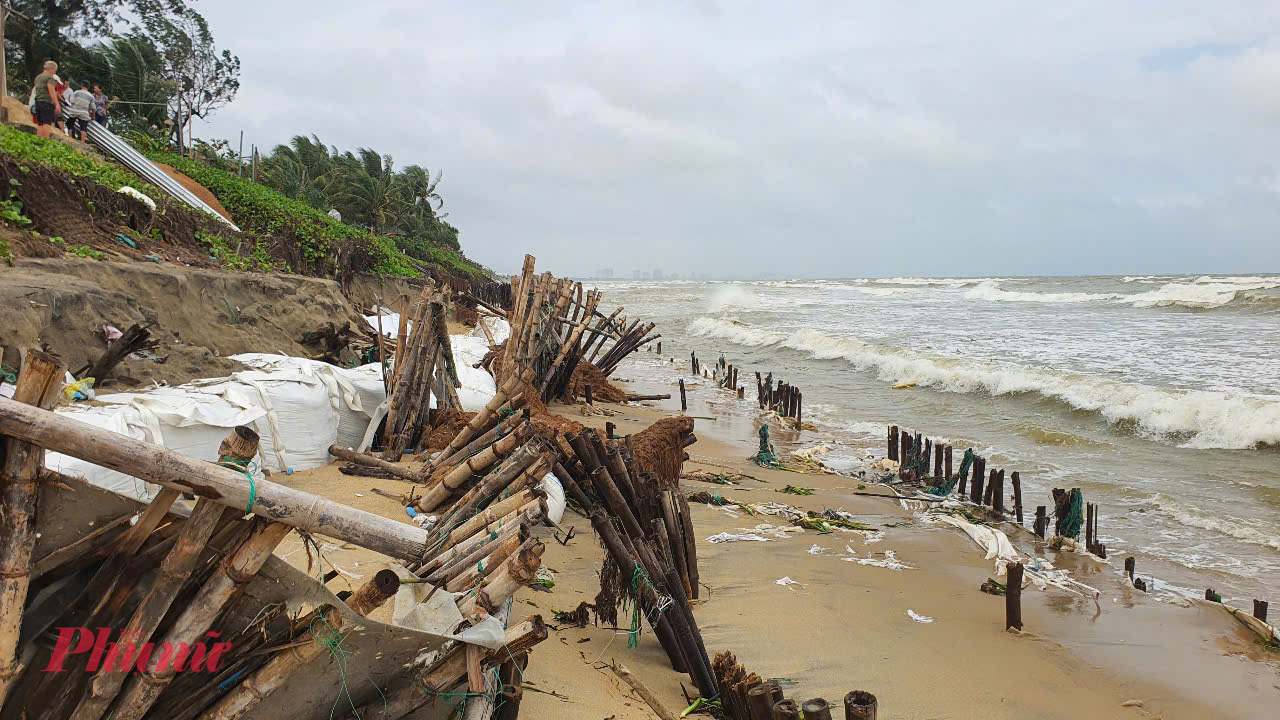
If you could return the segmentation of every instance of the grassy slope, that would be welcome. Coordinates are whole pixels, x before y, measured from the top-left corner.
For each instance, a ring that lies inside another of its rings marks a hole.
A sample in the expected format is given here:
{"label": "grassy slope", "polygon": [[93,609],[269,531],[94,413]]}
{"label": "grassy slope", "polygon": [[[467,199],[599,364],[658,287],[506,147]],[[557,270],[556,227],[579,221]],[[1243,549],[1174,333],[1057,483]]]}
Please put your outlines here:
{"label": "grassy slope", "polygon": [[[466,278],[478,279],[485,276],[480,268],[448,249],[432,248],[428,260],[415,262],[397,248],[393,239],[336,221],[326,214],[268,188],[175,155],[155,152],[152,159],[167,163],[191,177],[212,192],[246,233],[262,238],[271,238],[296,245],[301,256],[312,266],[321,268],[342,250],[352,248],[369,254],[370,265],[375,272],[393,275],[418,276],[420,264],[434,265],[444,272]],[[0,124],[0,152],[21,162],[39,165],[77,177],[83,177],[112,188],[131,186],[155,200],[166,197],[162,190],[142,180],[126,168],[78,151],[62,142],[45,140]],[[231,268],[261,266],[219,258]]]}
{"label": "grassy slope", "polygon": [[[150,158],[170,165],[210,190],[245,232],[276,236],[283,234],[294,237],[307,253],[323,253],[333,247],[352,242],[368,242],[376,259],[375,272],[400,275],[417,275],[413,262],[397,249],[394,240],[335,220],[322,211],[228,172],[214,168],[168,153],[152,153]],[[432,248],[426,263],[437,266],[445,272],[465,278],[479,278],[484,276],[480,269],[449,249]]]}

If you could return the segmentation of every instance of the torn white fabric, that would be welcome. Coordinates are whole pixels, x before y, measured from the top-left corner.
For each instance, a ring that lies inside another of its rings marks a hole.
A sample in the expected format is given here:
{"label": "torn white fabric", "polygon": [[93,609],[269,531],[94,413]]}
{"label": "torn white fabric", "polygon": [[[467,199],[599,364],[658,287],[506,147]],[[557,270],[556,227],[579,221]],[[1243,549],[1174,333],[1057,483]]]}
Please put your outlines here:
{"label": "torn white fabric", "polygon": [[1007,563],[1020,561],[1020,555],[1013,547],[1004,532],[988,526],[977,525],[963,518],[947,514],[930,514],[927,519],[955,526],[966,532],[986,553],[985,559],[995,559],[995,572],[997,577],[1005,574]]}
{"label": "torn white fabric", "polygon": [[911,609],[907,609],[907,614],[915,621],[921,623],[929,623],[936,622],[934,618],[918,614]]}
{"label": "torn white fabric", "polygon": [[773,540],[751,532],[740,533],[736,533],[721,532],[706,538],[706,542],[714,544],[744,541],[765,542],[769,542]]}
{"label": "torn white fabric", "polygon": [[[469,628],[457,631],[463,620],[457,605],[460,594],[439,590],[425,603],[423,601],[432,590],[432,585],[425,583],[402,583],[394,599],[392,624],[444,636],[452,639],[493,649],[502,648],[505,634],[502,622],[491,616]],[[402,567],[392,566],[393,570],[403,579],[413,578],[412,574]]]}

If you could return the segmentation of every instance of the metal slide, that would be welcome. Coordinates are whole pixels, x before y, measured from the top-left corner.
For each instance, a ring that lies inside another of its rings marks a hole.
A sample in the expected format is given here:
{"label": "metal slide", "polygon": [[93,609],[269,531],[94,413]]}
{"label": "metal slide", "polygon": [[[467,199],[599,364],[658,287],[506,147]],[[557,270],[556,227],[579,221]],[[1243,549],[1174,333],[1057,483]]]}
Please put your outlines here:
{"label": "metal slide", "polygon": [[[89,121],[88,126],[88,133],[90,140],[150,183],[160,188],[173,197],[195,208],[202,210],[226,224],[238,232],[240,229],[229,218],[224,217],[119,137],[94,121]],[[68,116],[64,109],[64,118]]]}

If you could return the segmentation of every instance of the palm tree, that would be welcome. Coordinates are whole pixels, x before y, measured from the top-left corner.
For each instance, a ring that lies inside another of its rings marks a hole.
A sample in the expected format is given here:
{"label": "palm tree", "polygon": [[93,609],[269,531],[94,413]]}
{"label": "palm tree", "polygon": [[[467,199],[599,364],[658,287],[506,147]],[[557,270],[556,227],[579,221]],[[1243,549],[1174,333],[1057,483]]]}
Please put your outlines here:
{"label": "palm tree", "polygon": [[325,210],[332,208],[331,195],[336,191],[338,184],[338,175],[332,155],[337,155],[336,148],[330,151],[314,133],[310,138],[301,135],[293,137],[288,145],[277,145],[264,161],[264,182],[287,196],[300,200],[318,209]]}
{"label": "palm tree", "polygon": [[380,155],[370,148],[360,148],[358,157],[347,151],[341,158],[341,189],[338,196],[376,233],[394,225],[399,216],[399,199],[397,195],[397,179],[391,155]]}

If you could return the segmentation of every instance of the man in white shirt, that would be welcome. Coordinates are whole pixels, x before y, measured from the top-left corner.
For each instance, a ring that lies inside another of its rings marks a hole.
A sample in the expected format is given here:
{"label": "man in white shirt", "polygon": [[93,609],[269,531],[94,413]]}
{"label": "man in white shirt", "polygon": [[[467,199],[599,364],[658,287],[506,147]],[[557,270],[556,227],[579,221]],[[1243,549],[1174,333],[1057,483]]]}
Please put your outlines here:
{"label": "man in white shirt", "polygon": [[88,124],[93,115],[95,100],[94,96],[88,89],[87,83],[79,82],[79,89],[69,93],[67,100],[68,126],[69,134],[74,138],[78,139],[87,144],[88,136],[87,137]]}

